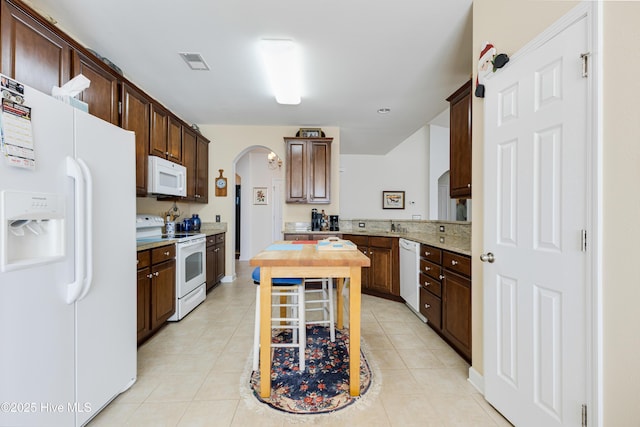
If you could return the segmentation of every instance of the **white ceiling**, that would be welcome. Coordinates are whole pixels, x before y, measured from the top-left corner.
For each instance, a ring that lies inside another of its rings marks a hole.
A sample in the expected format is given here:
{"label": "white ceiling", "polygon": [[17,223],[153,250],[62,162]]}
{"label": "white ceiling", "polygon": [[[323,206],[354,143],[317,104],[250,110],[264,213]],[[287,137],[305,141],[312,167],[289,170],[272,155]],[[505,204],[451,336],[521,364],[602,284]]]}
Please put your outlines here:
{"label": "white ceiling", "polygon": [[[472,67],[471,38],[471,0],[323,0],[314,2],[307,0],[134,0],[87,1],[79,0],[30,0],[31,6],[58,21],[58,27],[120,67],[126,77],[188,123],[203,124],[252,125],[278,125],[306,127],[340,126],[341,154],[385,154],[448,107],[445,98],[470,78]],[[291,38],[303,48],[303,101],[297,106],[278,105],[269,91],[257,50],[260,38]],[[178,52],[199,52],[211,67],[211,71],[190,71]],[[392,108],[388,115],[377,114],[381,107]]]}

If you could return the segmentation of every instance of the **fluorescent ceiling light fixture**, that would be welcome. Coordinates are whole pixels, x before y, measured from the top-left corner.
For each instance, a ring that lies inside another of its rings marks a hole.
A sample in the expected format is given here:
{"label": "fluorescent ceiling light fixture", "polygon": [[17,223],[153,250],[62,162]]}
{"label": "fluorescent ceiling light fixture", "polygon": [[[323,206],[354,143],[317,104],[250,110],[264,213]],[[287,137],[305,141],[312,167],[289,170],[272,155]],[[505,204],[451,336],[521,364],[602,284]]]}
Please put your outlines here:
{"label": "fluorescent ceiling light fixture", "polygon": [[183,52],[179,54],[187,64],[192,70],[200,70],[205,71],[210,69],[208,65],[203,58],[200,53],[191,53]]}
{"label": "fluorescent ceiling light fixture", "polygon": [[268,78],[276,99],[279,104],[297,105],[301,102],[301,70],[299,50],[297,46],[292,40],[284,39],[262,39],[260,42],[260,50],[266,69]]}

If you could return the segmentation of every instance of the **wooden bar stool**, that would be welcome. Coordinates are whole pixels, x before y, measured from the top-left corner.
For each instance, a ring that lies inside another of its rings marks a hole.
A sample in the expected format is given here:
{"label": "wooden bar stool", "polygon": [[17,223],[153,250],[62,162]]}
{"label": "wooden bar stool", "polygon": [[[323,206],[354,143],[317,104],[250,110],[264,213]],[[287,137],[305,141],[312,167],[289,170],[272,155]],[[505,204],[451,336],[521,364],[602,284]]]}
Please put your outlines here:
{"label": "wooden bar stool", "polygon": [[[299,352],[299,368],[301,373],[305,370],[306,329],[305,312],[305,287],[303,279],[297,278],[272,278],[272,287],[272,300],[271,330],[290,330],[292,338],[290,342],[276,343],[272,342],[271,347],[297,347]],[[253,355],[253,371],[258,370],[259,362],[260,334],[260,268],[256,267],[251,275],[256,286],[256,300]],[[275,318],[273,312],[274,308],[278,311]]]}
{"label": "wooden bar stool", "polygon": [[[335,330],[333,286],[333,279],[327,278],[314,278],[310,279],[305,279],[305,290],[306,310],[307,314],[315,312],[322,312],[322,320],[311,319],[307,316],[306,324],[324,324],[329,326],[330,330],[330,338],[331,342],[335,342]],[[320,282],[320,288],[315,287],[311,288],[306,285]],[[315,298],[310,298],[311,295],[320,295]]]}

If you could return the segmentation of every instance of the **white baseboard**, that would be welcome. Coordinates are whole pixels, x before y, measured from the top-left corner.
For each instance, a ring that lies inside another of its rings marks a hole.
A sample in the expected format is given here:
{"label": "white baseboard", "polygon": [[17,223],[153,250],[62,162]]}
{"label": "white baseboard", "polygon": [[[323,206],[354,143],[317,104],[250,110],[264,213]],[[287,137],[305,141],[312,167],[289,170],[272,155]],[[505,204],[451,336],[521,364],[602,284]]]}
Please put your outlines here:
{"label": "white baseboard", "polygon": [[484,380],[482,375],[472,367],[470,367],[469,370],[469,375],[468,380],[483,396],[484,394]]}
{"label": "white baseboard", "polygon": [[228,283],[233,282],[236,278],[236,276],[234,274],[233,276],[225,275],[221,280],[222,283]]}

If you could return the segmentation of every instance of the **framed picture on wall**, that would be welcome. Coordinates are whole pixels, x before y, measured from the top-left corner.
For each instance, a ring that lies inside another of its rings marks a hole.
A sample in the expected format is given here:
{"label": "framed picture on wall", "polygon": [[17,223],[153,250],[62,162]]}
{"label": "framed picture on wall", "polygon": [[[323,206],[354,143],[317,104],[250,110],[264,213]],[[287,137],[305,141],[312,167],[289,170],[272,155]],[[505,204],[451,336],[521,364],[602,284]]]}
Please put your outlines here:
{"label": "framed picture on wall", "polygon": [[405,191],[382,191],[382,199],[383,209],[405,209]]}
{"label": "framed picture on wall", "polygon": [[268,203],[268,198],[267,187],[254,187],[253,190],[253,204],[256,205],[267,205]]}

